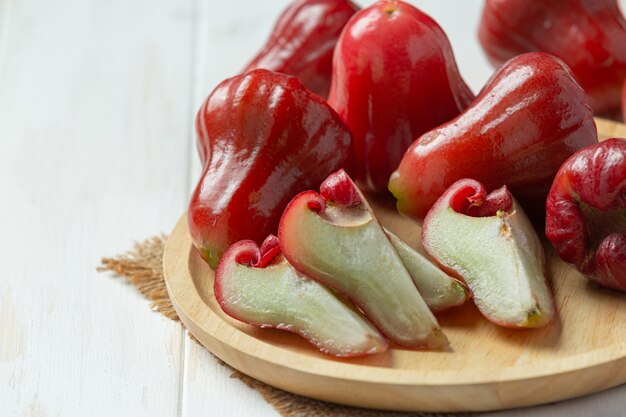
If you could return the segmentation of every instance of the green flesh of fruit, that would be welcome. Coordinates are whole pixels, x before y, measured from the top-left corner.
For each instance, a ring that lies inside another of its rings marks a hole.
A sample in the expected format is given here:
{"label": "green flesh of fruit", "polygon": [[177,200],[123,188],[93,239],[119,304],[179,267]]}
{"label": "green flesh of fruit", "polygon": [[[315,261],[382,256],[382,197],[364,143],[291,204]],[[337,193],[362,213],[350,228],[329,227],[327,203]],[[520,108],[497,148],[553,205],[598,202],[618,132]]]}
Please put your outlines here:
{"label": "green flesh of fruit", "polygon": [[354,301],[388,338],[401,345],[415,347],[439,347],[447,345],[447,339],[421,296],[397,253],[378,222],[363,204],[353,207],[345,207],[329,202],[321,215],[303,206],[292,209],[281,239],[285,252],[289,249],[289,259],[295,261],[293,265],[308,275],[337,289]]}
{"label": "green flesh of fruit", "polygon": [[466,292],[462,284],[442,271],[436,266],[431,263],[428,259],[388,230],[385,230],[390,240],[412,278],[420,293],[430,308],[435,312],[444,310],[464,303],[467,297]]}
{"label": "green flesh of fruit", "polygon": [[545,278],[545,262],[542,246],[530,222],[516,202],[513,207],[519,207],[509,213],[499,212],[497,216],[485,217],[472,217],[457,213],[448,206],[440,208],[438,212],[430,216],[424,237],[424,243],[429,253],[443,265],[452,269],[462,276],[472,293],[477,306],[487,318],[501,325],[512,327],[541,327],[551,320],[555,313],[551,293]]}
{"label": "green flesh of fruit", "polygon": [[327,288],[299,273],[284,259],[264,268],[255,268],[233,263],[226,272],[228,279],[223,280],[221,294],[229,313],[241,320],[264,327],[272,327],[296,332],[307,339],[324,352],[339,356],[350,356],[386,351],[386,342],[376,329],[353,309],[345,304]]}

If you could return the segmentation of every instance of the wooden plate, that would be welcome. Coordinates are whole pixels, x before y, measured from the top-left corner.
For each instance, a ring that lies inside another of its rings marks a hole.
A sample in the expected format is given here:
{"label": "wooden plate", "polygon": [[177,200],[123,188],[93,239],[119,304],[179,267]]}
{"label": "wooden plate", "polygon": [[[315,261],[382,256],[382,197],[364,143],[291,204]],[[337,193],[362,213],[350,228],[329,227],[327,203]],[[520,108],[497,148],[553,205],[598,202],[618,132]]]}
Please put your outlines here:
{"label": "wooden plate", "polygon": [[[369,358],[339,360],[321,354],[297,336],[286,332],[256,328],[238,322],[225,315],[216,303],[213,292],[213,274],[194,249],[188,236],[186,216],[178,222],[168,241],[164,257],[164,269],[168,291],[173,304],[186,327],[210,351],[235,368],[261,381],[290,392],[327,401],[369,408],[422,411],[468,411],[491,410],[545,403],[603,390],[626,382],[626,295],[600,288],[587,282],[573,269],[562,262],[548,249],[549,266],[560,317],[557,322],[541,330],[509,330],[498,327],[484,319],[471,302],[438,317],[452,345],[448,351],[416,351],[396,349]],[[397,214],[393,206],[375,201],[370,202],[384,225],[421,251],[419,226]],[[598,119],[598,127],[602,138],[617,136],[626,137],[626,126]]]}

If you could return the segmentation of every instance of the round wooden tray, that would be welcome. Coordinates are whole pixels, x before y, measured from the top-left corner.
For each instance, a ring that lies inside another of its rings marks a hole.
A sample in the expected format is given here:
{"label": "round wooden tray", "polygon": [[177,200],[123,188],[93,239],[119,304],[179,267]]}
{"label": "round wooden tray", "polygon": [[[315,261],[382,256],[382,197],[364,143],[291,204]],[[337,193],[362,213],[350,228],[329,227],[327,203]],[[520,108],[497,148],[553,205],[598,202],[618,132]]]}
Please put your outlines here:
{"label": "round wooden tray", "polygon": [[[215,300],[213,292],[213,273],[199,256],[188,237],[186,216],[179,221],[168,240],[164,256],[164,273],[171,300],[185,326],[211,352],[235,368],[259,380],[287,391],[322,400],[368,408],[421,411],[483,411],[539,404],[583,395],[626,383],[626,295],[601,288],[587,282],[572,268],[561,262],[547,244],[548,263],[560,319],[546,328],[537,330],[509,330],[496,326],[482,317],[472,302],[437,317],[450,341],[448,351],[418,351],[392,348],[386,353],[358,359],[336,359],[322,354],[299,337],[287,332],[257,328],[237,322],[223,313]],[[419,242],[420,228],[413,222],[400,216],[392,205],[372,200],[371,204],[383,225],[423,252]],[[626,137],[626,126],[598,119],[598,128],[602,138],[617,136]]]}

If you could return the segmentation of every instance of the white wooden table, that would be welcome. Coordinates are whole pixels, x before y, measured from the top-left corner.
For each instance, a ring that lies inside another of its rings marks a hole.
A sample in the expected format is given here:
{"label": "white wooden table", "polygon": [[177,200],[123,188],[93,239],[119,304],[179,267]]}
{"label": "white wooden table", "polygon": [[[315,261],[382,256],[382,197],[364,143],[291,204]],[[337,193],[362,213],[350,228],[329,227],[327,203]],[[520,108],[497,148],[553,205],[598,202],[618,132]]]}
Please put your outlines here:
{"label": "white wooden table", "polygon": [[[0,416],[276,416],[276,412],[255,392],[233,378],[208,353],[187,338],[180,325],[150,311],[147,302],[130,286],[94,272],[102,255],[114,255],[130,247],[131,241],[169,230],[184,210],[200,168],[194,145],[193,120],[198,105],[219,81],[236,73],[263,43],[278,13],[289,0],[133,0],[0,0]],[[476,34],[481,4],[479,0],[414,1],[441,23],[451,39],[463,75],[476,92],[492,72],[478,46]],[[626,416],[626,386],[582,399],[526,410],[511,410],[494,416]]]}

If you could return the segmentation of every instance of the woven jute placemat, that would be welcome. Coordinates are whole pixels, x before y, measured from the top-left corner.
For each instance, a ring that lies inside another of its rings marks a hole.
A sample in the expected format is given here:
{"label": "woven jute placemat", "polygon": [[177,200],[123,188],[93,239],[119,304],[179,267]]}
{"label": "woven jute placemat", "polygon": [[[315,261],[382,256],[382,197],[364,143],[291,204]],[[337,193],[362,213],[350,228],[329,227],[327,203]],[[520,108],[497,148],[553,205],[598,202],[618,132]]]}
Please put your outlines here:
{"label": "woven jute placemat", "polygon": [[[118,277],[124,278],[149,300],[152,309],[175,321],[180,321],[178,316],[170,301],[165,284],[162,265],[166,236],[162,235],[153,237],[142,242],[136,243],[130,251],[111,258],[103,258],[98,271],[109,271]],[[230,369],[232,377],[238,379],[251,388],[259,391],[266,401],[276,409],[278,413],[284,417],[471,417],[479,417],[475,414],[408,413],[371,410],[344,406],[316,400],[292,394],[270,386],[252,378],[232,368],[222,361],[216,358],[222,365]],[[194,342],[198,343],[188,331],[187,333]]]}

